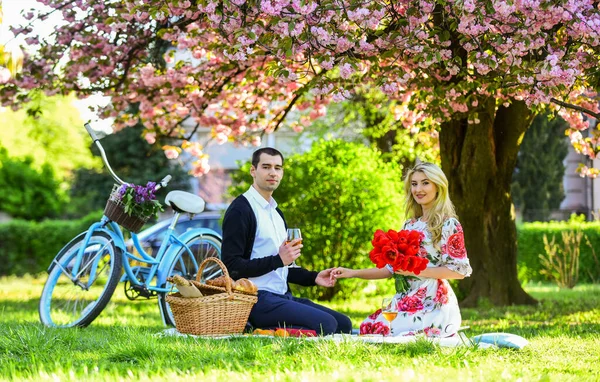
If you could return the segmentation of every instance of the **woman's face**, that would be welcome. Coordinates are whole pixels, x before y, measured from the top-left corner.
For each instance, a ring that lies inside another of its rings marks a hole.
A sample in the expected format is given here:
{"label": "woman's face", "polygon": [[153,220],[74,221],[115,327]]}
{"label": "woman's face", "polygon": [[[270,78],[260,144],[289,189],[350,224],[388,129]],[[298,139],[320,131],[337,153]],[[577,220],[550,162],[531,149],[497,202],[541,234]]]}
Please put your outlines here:
{"label": "woman's face", "polygon": [[428,179],[424,173],[420,172],[416,172],[412,174],[411,181],[411,193],[416,202],[420,205],[425,209],[428,209],[432,207],[437,195],[437,186],[433,182]]}

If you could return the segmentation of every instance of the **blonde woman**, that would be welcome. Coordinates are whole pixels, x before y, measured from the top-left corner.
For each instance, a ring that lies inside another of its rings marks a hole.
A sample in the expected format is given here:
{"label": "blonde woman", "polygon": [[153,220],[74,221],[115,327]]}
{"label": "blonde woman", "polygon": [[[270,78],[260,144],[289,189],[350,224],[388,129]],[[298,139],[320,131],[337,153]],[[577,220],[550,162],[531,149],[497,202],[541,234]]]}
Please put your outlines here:
{"label": "blonde woman", "polygon": [[[394,296],[398,312],[397,316],[391,323],[392,335],[414,335],[421,332],[428,336],[445,337],[455,335],[461,324],[461,317],[456,297],[447,280],[468,277],[472,272],[464,245],[463,230],[458,220],[448,193],[448,179],[439,167],[430,163],[420,163],[408,172],[405,179],[405,210],[408,219],[402,229],[420,231],[425,235],[421,245],[420,255],[429,258],[428,267],[417,276],[413,273],[400,271],[395,273],[408,277],[409,289]],[[394,276],[391,267],[364,269],[357,270],[339,267],[332,271],[332,277],[337,278],[385,279]],[[389,325],[379,309],[363,321],[360,328],[361,334],[389,334]]]}

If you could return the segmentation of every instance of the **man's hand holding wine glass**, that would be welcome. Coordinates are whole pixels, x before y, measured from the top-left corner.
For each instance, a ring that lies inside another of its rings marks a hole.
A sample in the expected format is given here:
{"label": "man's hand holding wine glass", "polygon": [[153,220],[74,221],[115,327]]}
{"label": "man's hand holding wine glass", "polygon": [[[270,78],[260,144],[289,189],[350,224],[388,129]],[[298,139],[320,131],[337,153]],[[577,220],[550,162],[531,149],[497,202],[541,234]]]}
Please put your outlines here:
{"label": "man's hand holding wine glass", "polygon": [[287,243],[287,241],[282,244],[279,249],[279,255],[284,265],[287,266],[293,263],[301,254],[301,250],[303,246],[302,243],[302,239],[295,239]]}

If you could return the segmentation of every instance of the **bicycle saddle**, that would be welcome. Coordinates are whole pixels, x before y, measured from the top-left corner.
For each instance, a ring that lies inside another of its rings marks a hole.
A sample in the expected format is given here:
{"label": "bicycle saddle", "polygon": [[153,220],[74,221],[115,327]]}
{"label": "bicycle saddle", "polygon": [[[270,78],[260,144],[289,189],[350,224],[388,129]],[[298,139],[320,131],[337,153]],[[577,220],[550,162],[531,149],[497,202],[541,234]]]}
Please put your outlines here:
{"label": "bicycle saddle", "polygon": [[201,197],[188,192],[180,191],[172,191],[167,194],[165,200],[165,204],[170,205],[175,211],[194,214],[198,214],[204,211],[205,205],[205,201]]}

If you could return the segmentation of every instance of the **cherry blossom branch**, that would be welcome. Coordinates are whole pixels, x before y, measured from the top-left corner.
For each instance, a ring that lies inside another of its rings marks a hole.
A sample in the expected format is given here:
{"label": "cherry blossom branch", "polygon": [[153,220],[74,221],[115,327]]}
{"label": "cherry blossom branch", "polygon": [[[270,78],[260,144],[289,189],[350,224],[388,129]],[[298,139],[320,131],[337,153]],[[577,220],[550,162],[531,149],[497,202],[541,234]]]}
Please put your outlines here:
{"label": "cherry blossom branch", "polygon": [[555,98],[551,98],[551,101],[556,104],[563,107],[571,109],[576,110],[589,115],[597,119],[600,119],[600,113],[597,113],[585,108],[578,105],[575,105],[561,101]]}

